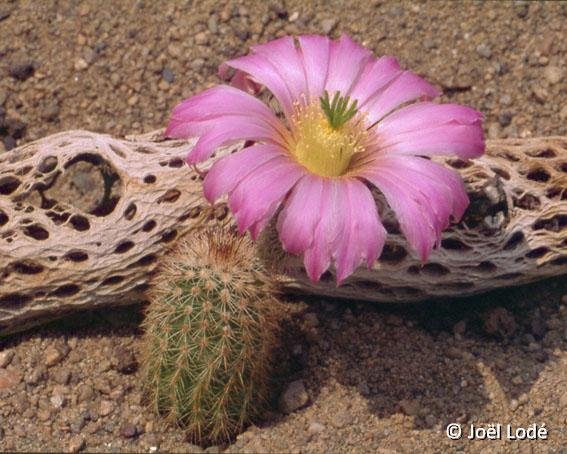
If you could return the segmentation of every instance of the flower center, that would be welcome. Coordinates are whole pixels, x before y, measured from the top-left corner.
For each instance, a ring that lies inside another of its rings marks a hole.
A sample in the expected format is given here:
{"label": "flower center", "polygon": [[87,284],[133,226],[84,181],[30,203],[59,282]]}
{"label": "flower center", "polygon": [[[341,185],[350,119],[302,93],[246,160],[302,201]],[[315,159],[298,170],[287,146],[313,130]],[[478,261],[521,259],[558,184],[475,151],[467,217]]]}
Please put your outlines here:
{"label": "flower center", "polygon": [[297,107],[296,112],[292,119],[291,126],[293,139],[290,145],[290,151],[297,161],[310,171],[318,175],[328,177],[340,176],[347,172],[352,156],[356,153],[364,151],[363,145],[366,133],[361,121],[350,121],[356,114],[356,102],[348,106],[348,98],[342,98],[336,92],[333,102],[329,101],[328,94],[321,98],[321,105],[313,104],[306,106]]}

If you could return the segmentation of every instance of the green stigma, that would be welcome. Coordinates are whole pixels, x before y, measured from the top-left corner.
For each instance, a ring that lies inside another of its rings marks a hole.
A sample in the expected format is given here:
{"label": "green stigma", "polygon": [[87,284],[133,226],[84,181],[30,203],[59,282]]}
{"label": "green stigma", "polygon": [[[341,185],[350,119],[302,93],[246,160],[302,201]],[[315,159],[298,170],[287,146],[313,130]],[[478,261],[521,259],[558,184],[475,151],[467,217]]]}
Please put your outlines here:
{"label": "green stigma", "polygon": [[325,114],[332,129],[337,130],[356,115],[357,111],[357,100],[354,100],[351,104],[348,96],[344,97],[340,95],[339,91],[336,91],[331,101],[329,93],[325,90],[323,95],[320,99],[321,108]]}

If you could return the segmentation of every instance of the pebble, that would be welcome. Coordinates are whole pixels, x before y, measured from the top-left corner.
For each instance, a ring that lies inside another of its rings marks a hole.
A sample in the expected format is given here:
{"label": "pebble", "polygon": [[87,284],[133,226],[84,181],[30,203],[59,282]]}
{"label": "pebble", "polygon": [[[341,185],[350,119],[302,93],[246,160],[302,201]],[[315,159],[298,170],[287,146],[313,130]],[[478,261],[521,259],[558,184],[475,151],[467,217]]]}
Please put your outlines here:
{"label": "pebble", "polygon": [[20,81],[24,81],[31,77],[34,73],[35,69],[33,61],[29,60],[21,60],[13,63],[9,65],[8,71],[9,75],[15,79]]}
{"label": "pebble", "polygon": [[342,428],[348,426],[352,423],[353,417],[351,413],[347,410],[342,410],[335,413],[332,419],[332,425],[336,428]]}
{"label": "pebble", "polygon": [[213,34],[217,34],[218,32],[218,16],[214,14],[209,17],[207,24],[208,30]]}
{"label": "pebble", "polygon": [[315,327],[319,326],[319,321],[317,316],[316,313],[310,312],[305,314],[304,314],[303,318],[304,318],[306,325],[310,327]]}
{"label": "pebble", "polygon": [[487,334],[494,335],[499,335],[504,337],[512,335],[517,330],[517,324],[513,315],[506,309],[502,307],[497,307],[490,310],[483,315],[484,329]]}
{"label": "pebble", "polygon": [[60,369],[53,374],[53,378],[55,382],[61,385],[66,385],[68,384],[71,377],[71,373],[69,370],[65,369]]}
{"label": "pebble", "polygon": [[325,19],[320,22],[321,30],[322,28],[323,33],[327,35],[331,33],[335,28],[336,27],[338,22],[337,19],[333,18],[328,18],[330,19]]}
{"label": "pebble", "polygon": [[119,347],[115,350],[113,359],[116,365],[116,369],[120,372],[124,374],[130,374],[136,371],[138,367],[138,363],[132,351],[124,347]]}
{"label": "pebble", "polygon": [[560,67],[552,66],[547,66],[543,71],[544,76],[550,84],[554,85],[562,81],[563,76],[563,72]]}
{"label": "pebble", "polygon": [[44,363],[47,367],[51,367],[59,364],[66,355],[66,354],[63,350],[51,345],[45,350],[44,355]]}
{"label": "pebble", "polygon": [[5,350],[1,352],[0,353],[0,368],[4,368],[8,366],[11,362],[15,354],[13,350]]}
{"label": "pebble", "polygon": [[34,368],[31,372],[26,375],[24,379],[25,383],[29,385],[35,385],[39,384],[39,382],[43,380],[45,376],[45,369],[43,366],[39,366]]}
{"label": "pebble", "polygon": [[209,39],[208,35],[204,32],[200,32],[195,35],[195,43],[198,45],[206,45],[209,43]]}
{"label": "pebble", "polygon": [[60,409],[64,407],[66,403],[66,399],[64,395],[57,393],[50,398],[51,405],[52,404],[55,409]]}
{"label": "pebble", "polygon": [[503,127],[505,127],[511,124],[513,116],[510,112],[503,112],[498,116],[498,120],[499,124]]}
{"label": "pebble", "polygon": [[43,108],[40,114],[42,118],[43,119],[47,121],[54,121],[58,118],[60,111],[59,104],[55,101],[51,101],[47,106]]}
{"label": "pebble", "polygon": [[15,139],[11,136],[7,136],[3,138],[3,145],[6,151],[12,150],[12,149],[16,147],[17,144],[16,139]]}
{"label": "pebble", "polygon": [[394,314],[389,314],[386,318],[385,322],[387,323],[385,324],[392,326],[399,327],[403,325],[403,319],[400,317]]}
{"label": "pebble", "polygon": [[195,58],[191,63],[191,68],[196,72],[200,71],[203,67],[205,63],[204,59],[200,58]]}
{"label": "pebble", "polygon": [[282,412],[288,414],[301,408],[308,404],[309,400],[309,396],[306,390],[303,380],[297,380],[288,384],[286,388],[280,397],[279,407]]}
{"label": "pebble", "polygon": [[559,399],[559,407],[560,409],[567,408],[567,392],[566,392],[562,394],[562,395]]}
{"label": "pebble", "polygon": [[77,71],[83,71],[87,69],[89,65],[87,61],[85,59],[81,58],[80,58],[75,61],[74,68]]}
{"label": "pebble", "polygon": [[325,426],[324,425],[320,423],[315,421],[310,424],[307,430],[308,434],[313,435],[315,435],[321,433],[325,430]]}
{"label": "pebble", "polygon": [[519,406],[519,402],[515,399],[512,399],[509,404],[509,407],[512,412],[516,411]]}
{"label": "pebble", "polygon": [[125,438],[132,438],[136,436],[137,434],[137,429],[135,425],[131,423],[124,423],[121,428],[120,431],[121,436]]}
{"label": "pebble", "polygon": [[21,382],[21,376],[13,370],[0,369],[0,390],[9,389],[14,387]]}
{"label": "pebble", "polygon": [[165,67],[162,71],[162,78],[168,83],[173,83],[175,79],[174,73],[173,72],[169,67]]}
{"label": "pebble", "polygon": [[0,107],[4,105],[6,102],[8,98],[8,94],[7,90],[0,88]]}
{"label": "pebble", "polygon": [[532,87],[532,93],[536,101],[537,101],[543,105],[546,101],[548,97],[548,92],[542,87],[538,85],[536,85]]}
{"label": "pebble", "polygon": [[411,416],[418,416],[420,412],[420,406],[418,401],[417,400],[413,400],[403,399],[405,400],[401,400],[398,404],[400,408],[406,415]]}
{"label": "pebble", "polygon": [[99,415],[103,417],[107,416],[110,414],[114,411],[114,403],[110,401],[106,400],[102,400],[99,406]]}
{"label": "pebble", "polygon": [[476,52],[481,56],[487,59],[490,59],[492,55],[492,51],[490,47],[487,43],[480,43],[476,48]]}
{"label": "pebble", "polygon": [[72,437],[67,446],[67,452],[72,453],[76,453],[83,449],[85,449],[84,448],[86,444],[85,440],[83,436],[76,436]]}
{"label": "pebble", "polygon": [[129,106],[134,106],[138,103],[139,99],[140,98],[136,95],[134,95],[130,97],[127,102]]}

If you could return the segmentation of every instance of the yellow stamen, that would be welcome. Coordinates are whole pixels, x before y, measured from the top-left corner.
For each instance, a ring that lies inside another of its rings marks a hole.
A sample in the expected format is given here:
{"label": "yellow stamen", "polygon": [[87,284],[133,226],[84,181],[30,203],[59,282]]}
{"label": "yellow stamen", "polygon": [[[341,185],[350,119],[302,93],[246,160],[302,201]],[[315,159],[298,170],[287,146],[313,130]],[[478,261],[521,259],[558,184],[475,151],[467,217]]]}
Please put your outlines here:
{"label": "yellow stamen", "polygon": [[343,175],[348,171],[350,162],[354,154],[364,151],[365,138],[367,134],[360,118],[354,118],[336,129],[332,128],[326,116],[319,105],[312,104],[308,106],[296,106],[296,112],[291,122],[291,126],[293,139],[290,144],[290,151],[297,161],[310,171],[321,176],[330,177]]}

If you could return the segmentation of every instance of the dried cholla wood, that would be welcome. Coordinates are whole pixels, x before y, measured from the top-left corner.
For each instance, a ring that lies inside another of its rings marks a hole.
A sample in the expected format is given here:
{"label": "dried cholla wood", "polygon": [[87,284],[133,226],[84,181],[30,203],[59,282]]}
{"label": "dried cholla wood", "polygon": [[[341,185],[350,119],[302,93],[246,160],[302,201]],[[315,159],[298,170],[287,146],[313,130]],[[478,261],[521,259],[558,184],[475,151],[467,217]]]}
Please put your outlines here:
{"label": "dried cholla wood", "polygon": [[[183,141],[162,140],[160,132],[124,139],[83,131],[71,131],[47,137],[0,155],[0,334],[22,329],[75,310],[130,303],[143,299],[149,275],[155,268],[159,258],[175,240],[202,222],[231,221],[224,204],[212,209],[202,197],[200,176],[184,164],[184,157],[191,144]],[[567,273],[567,139],[562,137],[543,138],[489,141],[487,155],[474,162],[447,160],[464,176],[472,203],[462,222],[445,231],[441,248],[433,253],[428,263],[422,265],[408,249],[395,221],[377,193],[376,197],[390,234],[384,253],[372,270],[360,269],[340,287],[335,286],[333,272],[326,272],[320,284],[313,285],[306,279],[301,260],[281,253],[273,229],[262,237],[260,251],[273,266],[286,290],[372,301],[405,302],[435,297],[465,295]],[[230,153],[226,147],[217,154]]]}

